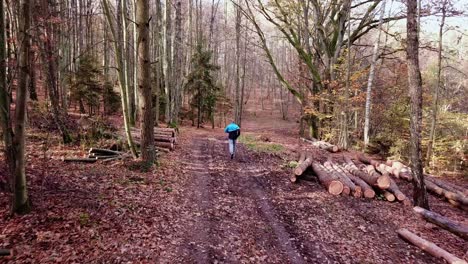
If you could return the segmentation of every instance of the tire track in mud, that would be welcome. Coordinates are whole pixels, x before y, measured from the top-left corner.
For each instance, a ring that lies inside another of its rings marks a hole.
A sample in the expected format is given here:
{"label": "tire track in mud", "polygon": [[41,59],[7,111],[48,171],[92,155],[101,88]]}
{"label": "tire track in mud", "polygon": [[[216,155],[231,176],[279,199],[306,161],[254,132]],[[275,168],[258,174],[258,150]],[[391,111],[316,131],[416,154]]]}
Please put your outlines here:
{"label": "tire track in mud", "polygon": [[[217,152],[213,152],[213,164],[219,165],[210,173],[215,180],[212,185],[218,185],[214,189],[222,190],[215,203],[224,204],[234,209],[227,215],[219,215],[223,220],[224,225],[230,228],[222,230],[224,237],[236,236],[237,245],[229,245],[229,252],[237,252],[236,256],[241,256],[240,261],[244,260],[256,262],[260,261],[270,263],[305,263],[303,256],[299,253],[292,242],[294,238],[286,231],[284,224],[279,220],[275,209],[268,194],[258,180],[268,175],[269,171],[258,164],[248,160],[247,154],[242,148],[238,149],[238,156],[234,161],[230,161],[227,156],[226,144],[222,141],[217,140],[216,148]],[[240,260],[224,255],[224,260],[229,259],[235,262]],[[245,259],[246,255],[251,257]]]}
{"label": "tire track in mud", "polygon": [[194,228],[189,236],[191,240],[188,245],[190,256],[197,263],[209,263],[212,254],[210,247],[210,235],[212,227],[209,218],[209,211],[212,206],[211,183],[211,178],[208,170],[212,165],[212,145],[210,141],[205,141],[197,138],[193,143],[193,157],[195,160],[195,164],[202,170],[192,170],[193,180],[194,197],[193,198],[195,203],[193,208],[196,212],[197,219]]}

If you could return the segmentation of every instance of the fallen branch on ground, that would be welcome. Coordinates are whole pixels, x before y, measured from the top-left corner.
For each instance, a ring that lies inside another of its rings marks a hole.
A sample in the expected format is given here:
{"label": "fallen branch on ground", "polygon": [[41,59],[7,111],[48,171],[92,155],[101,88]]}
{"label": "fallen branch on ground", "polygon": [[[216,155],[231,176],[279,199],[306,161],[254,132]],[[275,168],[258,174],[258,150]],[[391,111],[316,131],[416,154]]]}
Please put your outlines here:
{"label": "fallen branch on ground", "polygon": [[460,224],[432,211],[427,210],[423,208],[417,206],[413,208],[414,211],[428,221],[437,225],[449,231],[466,240],[468,240],[468,226]]}
{"label": "fallen branch on ground", "polygon": [[422,238],[403,228],[397,231],[398,235],[405,239],[407,241],[418,247],[423,250],[436,257],[445,259],[448,263],[455,264],[467,264],[467,262],[461,259],[439,247],[435,244]]}

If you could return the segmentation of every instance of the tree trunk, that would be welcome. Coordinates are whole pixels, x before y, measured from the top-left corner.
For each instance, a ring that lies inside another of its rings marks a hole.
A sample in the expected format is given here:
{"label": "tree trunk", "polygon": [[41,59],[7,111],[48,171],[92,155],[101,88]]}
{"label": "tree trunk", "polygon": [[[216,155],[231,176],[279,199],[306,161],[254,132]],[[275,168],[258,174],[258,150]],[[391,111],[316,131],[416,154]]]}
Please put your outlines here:
{"label": "tree trunk", "polygon": [[382,176],[374,174],[369,174],[364,172],[360,170],[359,169],[350,158],[346,157],[345,156],[346,164],[345,168],[351,173],[355,176],[360,178],[364,181],[371,186],[377,187],[381,189],[385,189],[389,187],[390,184],[388,176]]}
{"label": "tree trunk", "polygon": [[464,196],[468,196],[468,189],[464,188],[461,186],[452,184],[448,182],[446,182],[433,176],[426,174],[425,175],[425,181],[430,181],[443,188],[451,192],[456,193],[457,193]]}
{"label": "tree trunk", "polygon": [[[182,10],[181,1],[177,0],[175,10],[175,33],[174,46],[173,59],[172,61],[174,65],[173,70],[172,76],[173,84],[173,98],[171,114],[171,120],[168,122],[177,127],[179,119],[179,114],[182,101],[182,88],[183,72],[182,61],[183,57],[182,34]],[[178,76],[175,75],[178,74]]]}
{"label": "tree trunk", "polygon": [[307,157],[307,159],[306,159],[298,164],[298,166],[294,169],[294,173],[297,177],[298,176],[302,175],[311,164],[312,164],[313,160],[311,157]]}
{"label": "tree trunk", "polygon": [[141,126],[141,157],[142,161],[148,164],[153,164],[156,158],[154,146],[154,122],[152,102],[151,69],[149,48],[150,44],[149,31],[149,0],[136,0],[136,13],[138,33],[137,49],[138,53],[138,89],[140,96],[140,113],[142,114],[142,118],[140,118]]}
{"label": "tree trunk", "polygon": [[235,95],[235,111],[234,122],[240,126],[241,126],[241,88],[241,67],[240,63],[241,51],[241,21],[242,15],[240,6],[236,6],[235,27],[235,33],[236,45],[235,52],[236,50],[235,67]]}
{"label": "tree trunk", "polygon": [[442,0],[442,12],[441,23],[439,29],[438,57],[437,72],[437,82],[434,90],[433,101],[431,116],[431,123],[429,139],[426,156],[426,160],[425,166],[429,168],[432,155],[433,145],[435,141],[436,128],[437,120],[438,107],[439,103],[439,92],[441,84],[442,59],[443,43],[443,31],[445,22],[446,14],[446,8],[447,0]]}
{"label": "tree trunk", "polygon": [[430,222],[435,224],[449,231],[466,240],[468,240],[468,226],[460,224],[449,219],[441,215],[431,211],[425,209],[420,207],[414,207],[413,210],[420,215],[425,219]]}
{"label": "tree trunk", "polygon": [[340,179],[343,184],[349,187],[354,197],[358,198],[362,197],[362,188],[358,185],[354,184],[354,182],[347,176],[350,175],[350,174],[342,169],[336,164],[328,162],[326,162],[325,165],[328,166],[333,169],[340,175]]}
{"label": "tree trunk", "polygon": [[312,162],[312,167],[320,182],[326,187],[328,192],[333,195],[338,195],[342,193],[343,191],[343,184],[334,177],[326,172],[326,170],[323,166],[316,162]]}
{"label": "tree trunk", "polygon": [[28,58],[30,46],[30,37],[29,37],[31,13],[30,12],[31,0],[20,0],[20,22],[18,38],[19,44],[19,56],[18,61],[19,77],[18,75],[19,82],[17,87],[15,116],[15,133],[13,143],[15,147],[15,158],[16,164],[15,171],[14,190],[12,212],[22,214],[30,211],[30,204],[28,196],[27,187],[25,168],[26,159],[25,152],[25,125],[27,101],[27,92],[29,77],[28,62]]}
{"label": "tree trunk", "polygon": [[416,18],[417,4],[416,0],[407,0],[407,61],[409,93],[411,102],[410,113],[410,129],[411,137],[410,141],[411,151],[411,161],[413,178],[414,194],[414,201],[415,205],[429,210],[429,205],[424,181],[422,161],[421,158],[421,137],[422,115],[422,83],[419,65],[419,50],[418,27]]}
{"label": "tree trunk", "polygon": [[435,244],[424,239],[419,237],[406,229],[398,229],[397,233],[406,240],[411,243],[423,250],[436,257],[445,259],[448,263],[455,264],[462,264],[467,262],[453,255],[439,247]]}
{"label": "tree trunk", "polygon": [[371,188],[373,187],[369,186],[365,181],[364,182],[361,178],[357,177],[350,172],[347,168],[342,168],[343,171],[348,172],[347,176],[352,180],[355,184],[360,186],[363,194],[365,198],[374,198],[375,196],[375,191]]}
{"label": "tree trunk", "polygon": [[425,180],[425,187],[430,191],[441,196],[444,196],[447,200],[455,205],[460,205],[464,207],[468,206],[468,198],[465,196],[461,195],[457,193],[454,193],[448,190],[442,188],[431,182],[427,180]]}
{"label": "tree trunk", "polygon": [[2,184],[5,184],[4,188],[8,190],[12,190],[13,177],[15,170],[16,163],[15,160],[15,149],[13,145],[13,133],[10,115],[10,102],[7,87],[6,71],[7,59],[6,48],[5,31],[5,22],[3,1],[0,1],[0,116],[1,128],[5,149],[5,158],[9,173],[6,175],[2,175],[6,178],[0,178],[0,190]]}
{"label": "tree trunk", "polygon": [[165,115],[166,117],[166,122],[170,122],[172,113],[171,105],[173,101],[173,81],[172,58],[172,17],[171,19],[172,13],[172,0],[166,0],[166,23],[165,28],[166,26],[165,41],[165,50],[164,48],[165,56],[166,67],[165,76],[165,81],[166,103]]}
{"label": "tree trunk", "polygon": [[340,115],[341,122],[340,137],[338,146],[343,149],[348,149],[349,141],[348,129],[349,103],[349,96],[351,68],[351,25],[350,21],[352,0],[348,0],[347,14],[348,26],[348,37],[347,46],[346,79],[344,105],[343,107],[344,109]]}
{"label": "tree trunk", "polygon": [[[64,110],[59,106],[60,98],[57,77],[57,56],[54,55],[53,44],[54,37],[51,22],[47,21],[43,21],[41,26],[38,27],[41,36],[44,39],[41,41],[42,45],[40,53],[47,81],[46,86],[47,87],[52,109],[52,114],[54,122],[61,133],[64,144],[71,143],[72,139],[64,122],[64,117],[67,113],[62,111]],[[35,20],[39,23],[41,18],[36,15],[40,15],[43,17],[49,17],[51,14],[50,7],[47,0],[40,0],[40,6],[35,7],[42,11],[36,14]]]}
{"label": "tree trunk", "polygon": [[403,201],[407,199],[407,197],[402,193],[393,179],[390,179],[390,188],[389,186],[388,190],[393,193],[398,201]]}
{"label": "tree trunk", "polygon": [[[130,95],[130,99],[132,100],[134,108],[133,114],[135,122],[138,121],[140,114],[145,115],[140,112],[140,107],[139,102],[141,101],[139,97],[141,96],[137,90],[139,86],[138,81],[138,69],[140,65],[138,63],[138,35],[137,8],[137,0],[133,0],[133,22],[134,20],[133,27],[133,43],[134,47],[133,58],[134,63],[133,72],[133,80],[134,94],[133,99]],[[147,60],[152,60],[149,56]],[[149,42],[150,38],[148,37],[147,41]],[[150,67],[152,64],[147,65]],[[150,84],[151,86],[151,79]],[[148,6],[149,9],[149,3]]]}
{"label": "tree trunk", "polygon": [[129,113],[127,107],[128,105],[127,92],[126,71],[124,70],[122,49],[120,48],[118,40],[118,35],[115,28],[112,15],[109,6],[108,0],[102,0],[103,7],[105,15],[107,19],[113,38],[114,47],[115,51],[115,61],[117,62],[119,70],[118,71],[118,76],[121,94],[121,100],[125,131],[129,147],[134,158],[137,158],[138,156],[131,134],[129,119]]}
{"label": "tree trunk", "polygon": [[375,72],[376,65],[379,53],[380,38],[382,30],[382,24],[385,13],[386,0],[383,0],[379,20],[379,31],[378,35],[377,40],[374,45],[373,54],[372,58],[367,86],[366,98],[365,109],[365,114],[364,137],[364,143],[366,147],[369,143],[369,135],[370,121],[371,105],[372,89]]}

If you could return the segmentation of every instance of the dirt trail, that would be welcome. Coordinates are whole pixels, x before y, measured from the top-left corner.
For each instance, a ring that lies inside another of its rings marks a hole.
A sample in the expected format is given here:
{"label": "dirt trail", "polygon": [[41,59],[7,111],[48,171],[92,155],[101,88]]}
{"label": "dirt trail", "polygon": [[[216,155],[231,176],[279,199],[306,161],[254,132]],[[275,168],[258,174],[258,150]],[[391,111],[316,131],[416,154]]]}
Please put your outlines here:
{"label": "dirt trail", "polygon": [[180,169],[186,174],[185,182],[174,199],[180,205],[177,222],[172,231],[172,239],[164,248],[159,257],[159,263],[438,263],[437,260],[410,246],[396,236],[395,230],[406,221],[420,223],[418,218],[406,213],[401,205],[377,201],[360,200],[348,197],[333,197],[327,194],[319,184],[310,182],[292,185],[287,181],[288,170],[280,168],[278,158],[264,154],[258,154],[246,149],[243,145],[239,144],[235,160],[231,161],[228,156],[227,143],[224,135],[206,130],[202,131],[190,130],[191,138],[183,144]]}
{"label": "dirt trail", "polygon": [[[398,228],[406,227],[437,243],[437,236],[442,235],[452,247],[447,249],[462,257],[467,243],[440,230],[435,230],[412,213],[411,208],[407,208],[398,203],[390,203],[379,200],[358,199],[350,197],[335,197],[328,194],[319,183],[302,181],[298,184],[290,184],[288,177],[290,170],[283,166],[286,161],[276,155],[251,151],[239,143],[234,161],[229,160],[227,141],[221,130],[183,128],[181,135],[182,140],[177,152],[180,167],[175,170],[186,178],[177,178],[177,183],[182,183],[174,201],[180,205],[170,244],[164,247],[159,259],[161,263],[435,263],[440,261],[403,241],[395,232]],[[296,123],[268,115],[263,117],[248,115],[243,124],[243,134],[267,136],[271,141],[282,144],[289,153],[298,145]],[[444,202],[432,201],[437,206]],[[463,218],[464,212],[455,212]]]}
{"label": "dirt trail", "polygon": [[292,243],[293,239],[287,231],[283,223],[278,217],[270,196],[263,188],[261,177],[265,177],[269,171],[260,165],[249,161],[243,149],[239,150],[235,160],[228,159],[224,138],[214,138],[207,135],[201,135],[192,141],[191,150],[185,157],[189,158],[181,163],[186,167],[189,179],[185,188],[186,192],[180,197],[182,206],[188,209],[181,217],[186,224],[175,236],[184,237],[180,243],[175,243],[167,251],[175,254],[160,257],[162,262],[171,262],[175,259],[181,263],[202,263],[223,262],[234,263],[245,262],[294,263],[305,263],[303,255]]}

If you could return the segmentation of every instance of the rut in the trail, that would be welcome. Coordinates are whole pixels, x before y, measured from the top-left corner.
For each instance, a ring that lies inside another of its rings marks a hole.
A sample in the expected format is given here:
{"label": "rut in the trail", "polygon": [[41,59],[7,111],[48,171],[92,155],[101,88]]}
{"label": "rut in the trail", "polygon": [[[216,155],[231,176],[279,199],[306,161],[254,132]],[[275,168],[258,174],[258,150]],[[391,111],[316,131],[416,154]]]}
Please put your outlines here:
{"label": "rut in the trail", "polygon": [[265,261],[271,263],[305,263],[304,258],[294,244],[294,240],[278,217],[275,209],[270,200],[269,194],[265,192],[259,178],[267,176],[268,171],[257,164],[249,162],[241,149],[235,160],[231,161],[227,154],[225,141],[212,139],[195,139],[192,144],[190,159],[183,162],[186,167],[191,178],[191,185],[187,188],[191,189],[191,198],[193,212],[191,221],[193,225],[187,228],[183,245],[179,245],[179,256],[180,260],[192,263],[210,263],[218,261],[232,263]]}

